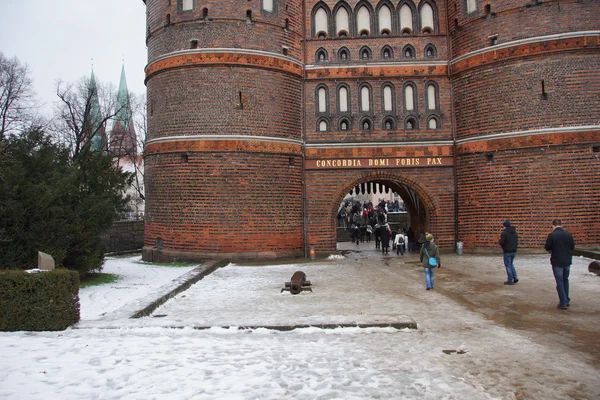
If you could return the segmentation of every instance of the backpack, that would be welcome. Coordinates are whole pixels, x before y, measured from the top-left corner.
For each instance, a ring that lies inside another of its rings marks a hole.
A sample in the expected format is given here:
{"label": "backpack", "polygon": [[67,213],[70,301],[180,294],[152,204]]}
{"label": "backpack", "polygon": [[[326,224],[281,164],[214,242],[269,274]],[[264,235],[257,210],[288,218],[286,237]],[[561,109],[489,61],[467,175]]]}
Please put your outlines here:
{"label": "backpack", "polygon": [[399,237],[398,244],[402,244],[401,245],[405,243],[404,236],[405,235],[399,234]]}

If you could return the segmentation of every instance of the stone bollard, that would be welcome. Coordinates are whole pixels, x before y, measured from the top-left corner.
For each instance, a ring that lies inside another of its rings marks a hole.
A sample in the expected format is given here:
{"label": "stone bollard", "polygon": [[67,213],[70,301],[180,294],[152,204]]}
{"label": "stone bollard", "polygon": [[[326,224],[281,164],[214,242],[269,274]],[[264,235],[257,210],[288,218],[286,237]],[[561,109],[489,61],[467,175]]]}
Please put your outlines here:
{"label": "stone bollard", "polygon": [[600,276],[600,261],[596,260],[590,263],[588,267],[588,271],[597,275],[598,276]]}

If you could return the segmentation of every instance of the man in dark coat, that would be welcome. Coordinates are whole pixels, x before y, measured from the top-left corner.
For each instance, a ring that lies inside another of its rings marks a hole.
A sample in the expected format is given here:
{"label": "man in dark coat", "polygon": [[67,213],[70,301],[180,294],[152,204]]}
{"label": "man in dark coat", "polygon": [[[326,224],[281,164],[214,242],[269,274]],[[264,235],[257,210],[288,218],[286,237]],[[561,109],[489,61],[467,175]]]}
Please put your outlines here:
{"label": "man in dark coat", "polygon": [[559,303],[557,307],[562,310],[566,310],[570,304],[569,289],[569,281],[570,267],[572,263],[572,255],[575,245],[574,240],[571,234],[562,228],[562,224],[560,220],[556,219],[552,221],[553,230],[548,236],[545,245],[545,250],[552,253],[550,259],[556,283],[556,287],[559,298]]}
{"label": "man in dark coat", "polygon": [[389,252],[389,245],[391,233],[390,229],[388,224],[386,223],[387,224],[381,226],[380,229],[381,240],[382,252],[384,254],[388,254]]}
{"label": "man in dark coat", "polygon": [[503,248],[503,259],[508,278],[506,282],[503,283],[506,285],[513,285],[518,282],[517,274],[514,265],[514,258],[515,260],[518,244],[518,235],[515,228],[511,224],[509,220],[503,222],[504,229],[501,234],[499,241],[499,245]]}

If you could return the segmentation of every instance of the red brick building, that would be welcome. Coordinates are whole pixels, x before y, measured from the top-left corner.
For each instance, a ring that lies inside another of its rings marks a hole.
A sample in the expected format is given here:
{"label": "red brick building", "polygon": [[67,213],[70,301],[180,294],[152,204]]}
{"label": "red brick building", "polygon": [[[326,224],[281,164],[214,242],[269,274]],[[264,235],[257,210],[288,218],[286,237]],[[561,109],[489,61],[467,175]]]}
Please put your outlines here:
{"label": "red brick building", "polygon": [[303,255],[309,246],[322,253],[336,250],[336,214],[343,197],[357,185],[382,184],[400,194],[406,205],[413,230],[433,232],[442,248],[452,249],[456,241],[464,241],[466,251],[496,249],[502,220],[510,219],[519,231],[521,248],[541,248],[554,218],[561,218],[580,246],[600,243],[600,23],[600,1],[585,0],[395,0],[370,1],[254,0],[246,1],[146,0],[148,61],[146,70],[148,98],[148,140],[145,148],[146,198],[145,259],[237,257],[246,258]]}

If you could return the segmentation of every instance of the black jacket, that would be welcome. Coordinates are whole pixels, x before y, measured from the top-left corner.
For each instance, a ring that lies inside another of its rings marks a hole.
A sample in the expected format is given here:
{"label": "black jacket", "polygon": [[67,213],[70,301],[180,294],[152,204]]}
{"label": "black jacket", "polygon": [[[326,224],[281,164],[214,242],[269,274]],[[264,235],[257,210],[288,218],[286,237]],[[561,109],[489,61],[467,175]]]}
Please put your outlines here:
{"label": "black jacket", "polygon": [[551,265],[557,267],[564,267],[572,265],[572,252],[575,246],[574,240],[571,234],[560,227],[556,227],[548,236],[545,244],[545,248],[547,251],[551,251]]}
{"label": "black jacket", "polygon": [[502,248],[504,253],[516,253],[518,245],[518,235],[515,228],[512,226],[508,226],[502,232],[499,240],[499,244]]}

